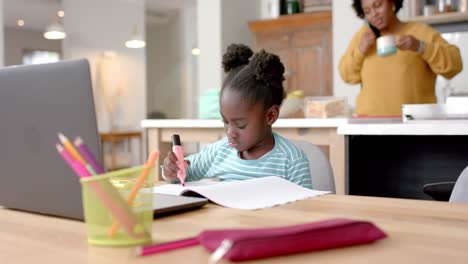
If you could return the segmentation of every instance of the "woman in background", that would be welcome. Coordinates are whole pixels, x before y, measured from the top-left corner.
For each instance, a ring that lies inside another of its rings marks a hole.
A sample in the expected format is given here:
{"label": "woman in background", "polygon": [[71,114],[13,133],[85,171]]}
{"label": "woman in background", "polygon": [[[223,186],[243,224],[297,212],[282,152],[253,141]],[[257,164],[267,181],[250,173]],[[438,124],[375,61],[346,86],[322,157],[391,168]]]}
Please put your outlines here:
{"label": "woman in background", "polygon": [[365,25],[356,33],[341,60],[339,66],[340,75],[346,83],[354,84],[361,83],[361,89],[356,102],[356,114],[360,116],[401,116],[401,104],[428,104],[436,102],[435,89],[435,81],[438,73],[449,80],[462,70],[462,62],[459,49],[442,38],[440,34],[429,26],[421,23],[400,21],[396,15],[402,6],[404,0],[353,0],[353,7],[358,17],[364,19],[378,30],[381,35],[395,35],[397,49],[396,54],[380,58],[376,53],[376,36],[369,25]]}

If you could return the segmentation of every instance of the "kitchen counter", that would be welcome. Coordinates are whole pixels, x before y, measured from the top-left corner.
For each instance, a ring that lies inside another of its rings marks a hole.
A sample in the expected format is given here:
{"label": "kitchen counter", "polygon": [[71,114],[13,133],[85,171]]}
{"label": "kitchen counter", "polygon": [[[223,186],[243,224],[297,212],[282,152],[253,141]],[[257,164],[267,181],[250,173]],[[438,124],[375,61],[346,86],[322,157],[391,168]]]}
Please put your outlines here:
{"label": "kitchen counter", "polygon": [[[151,120],[143,120],[140,125],[144,128],[158,127],[165,128],[190,128],[194,127],[205,128],[223,128],[223,124],[221,120],[213,119],[155,119]],[[344,118],[294,118],[290,119],[278,119],[272,127],[279,128],[298,128],[296,127],[307,128],[321,127],[328,128],[336,128],[341,125],[346,124],[348,119]]]}
{"label": "kitchen counter", "polygon": [[468,135],[468,120],[425,120],[411,121],[404,123],[399,119],[391,119],[387,120],[366,120],[350,121],[347,123],[339,126],[338,130],[338,134],[345,135]]}

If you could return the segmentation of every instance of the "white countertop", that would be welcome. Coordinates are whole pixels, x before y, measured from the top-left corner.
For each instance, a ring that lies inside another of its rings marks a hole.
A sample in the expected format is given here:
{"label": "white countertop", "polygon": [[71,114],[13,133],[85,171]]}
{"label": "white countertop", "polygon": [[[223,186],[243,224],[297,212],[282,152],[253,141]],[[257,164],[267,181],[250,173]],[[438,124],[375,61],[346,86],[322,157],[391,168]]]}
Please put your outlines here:
{"label": "white countertop", "polygon": [[[221,120],[217,119],[155,119],[151,120],[142,120],[140,125],[144,128],[221,128],[224,126]],[[318,128],[322,127],[326,128],[333,127],[338,127],[343,124],[347,123],[347,118],[301,118],[297,119],[278,119],[272,127],[285,128]]]}
{"label": "white countertop", "polygon": [[[345,135],[468,135],[468,120],[438,120],[412,121],[404,123],[399,119],[362,119],[358,120],[352,119],[340,118],[304,118],[302,119],[278,119],[273,126],[279,128],[337,128],[338,134]],[[223,124],[221,120],[213,119],[156,119],[152,120],[142,120],[141,125],[144,128],[222,128]]]}
{"label": "white countertop", "polygon": [[422,121],[411,121],[404,123],[400,121],[396,122],[383,123],[381,122],[374,123],[370,120],[369,123],[362,122],[358,123],[350,123],[339,126],[338,130],[338,134],[345,135],[468,135],[468,120],[428,120]]}

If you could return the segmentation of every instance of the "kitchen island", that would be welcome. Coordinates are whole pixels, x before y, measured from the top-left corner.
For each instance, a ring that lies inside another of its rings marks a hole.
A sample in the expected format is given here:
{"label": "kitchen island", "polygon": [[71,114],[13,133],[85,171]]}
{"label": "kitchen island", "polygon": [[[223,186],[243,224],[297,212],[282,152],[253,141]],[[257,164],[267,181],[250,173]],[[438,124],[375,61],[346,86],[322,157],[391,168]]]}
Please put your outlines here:
{"label": "kitchen island", "polygon": [[346,174],[345,179],[346,193],[358,195],[422,199],[431,199],[421,191],[424,184],[438,182],[455,181],[461,172],[468,164],[468,120],[413,121],[404,124],[399,120],[354,120],[350,119],[348,124],[341,125],[338,129],[338,134],[345,136],[346,152]]}
{"label": "kitchen island", "polygon": [[[344,136],[337,134],[337,128],[341,125],[346,123],[348,119],[340,118],[329,118],[327,119],[317,118],[299,119],[279,119],[273,126],[273,130],[284,137],[295,140],[301,140],[313,143],[321,147],[329,158],[335,177],[336,194],[344,194],[345,190],[345,163]],[[219,120],[183,119],[159,119],[157,120],[142,120],[141,125],[144,129],[144,139],[148,150],[159,149],[162,153],[159,161],[159,165],[170,148],[171,134],[180,134],[183,142],[211,143],[221,139],[225,136],[223,123]]]}

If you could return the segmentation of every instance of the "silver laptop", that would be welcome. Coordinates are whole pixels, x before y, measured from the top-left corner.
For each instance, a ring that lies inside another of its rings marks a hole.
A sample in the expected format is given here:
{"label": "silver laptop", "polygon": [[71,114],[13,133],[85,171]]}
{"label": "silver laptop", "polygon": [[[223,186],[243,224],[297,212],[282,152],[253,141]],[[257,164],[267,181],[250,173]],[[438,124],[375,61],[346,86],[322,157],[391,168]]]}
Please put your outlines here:
{"label": "silver laptop", "polygon": [[[82,137],[98,161],[101,157],[89,65],[85,59],[47,64],[9,67],[0,69],[0,206],[32,212],[83,220],[80,180],[56,152],[55,143],[58,142],[57,133],[62,132],[72,140],[76,136]],[[160,216],[200,207],[207,203],[208,199],[200,198],[154,195],[154,216]]]}
{"label": "silver laptop", "polygon": [[0,205],[9,208],[78,219],[83,219],[83,213],[81,199],[81,189],[79,180],[56,152],[55,143],[58,142],[57,133],[62,132],[72,140],[76,136],[81,136],[97,159],[101,158],[99,144],[89,65],[85,59],[47,64],[15,66],[0,69]]}

